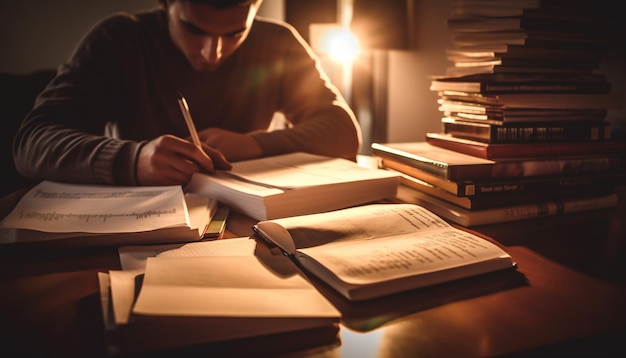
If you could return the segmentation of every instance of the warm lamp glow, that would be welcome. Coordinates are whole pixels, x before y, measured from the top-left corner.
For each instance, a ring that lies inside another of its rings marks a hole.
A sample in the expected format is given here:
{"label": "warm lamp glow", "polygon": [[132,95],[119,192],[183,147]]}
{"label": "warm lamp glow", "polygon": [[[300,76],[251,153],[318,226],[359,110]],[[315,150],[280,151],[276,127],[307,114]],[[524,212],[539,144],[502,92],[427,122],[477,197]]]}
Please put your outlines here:
{"label": "warm lamp glow", "polygon": [[358,39],[348,29],[337,24],[311,24],[310,30],[311,40],[311,45],[316,52],[327,55],[335,61],[344,64],[350,64],[355,60],[359,50]]}

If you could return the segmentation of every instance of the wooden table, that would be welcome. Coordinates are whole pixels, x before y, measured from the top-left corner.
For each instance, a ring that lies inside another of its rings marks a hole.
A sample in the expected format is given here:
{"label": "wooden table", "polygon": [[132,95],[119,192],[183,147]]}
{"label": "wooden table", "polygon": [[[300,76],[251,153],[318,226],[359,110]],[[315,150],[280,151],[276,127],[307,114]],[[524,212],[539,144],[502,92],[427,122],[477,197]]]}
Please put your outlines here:
{"label": "wooden table", "polygon": [[[426,357],[492,356],[579,355],[599,356],[617,353],[626,355],[623,344],[626,336],[626,187],[621,187],[619,208],[480,227],[472,230],[501,242],[517,262],[519,267],[516,273],[498,273],[415,291],[359,304],[350,304],[319,283],[314,283],[343,313],[343,322],[339,330],[300,332],[161,352],[163,356],[227,355],[270,355],[336,357]],[[69,250],[22,250],[0,247],[0,356],[9,357],[19,353],[23,356],[107,356],[100,307],[97,273],[120,268],[116,248]],[[229,220],[227,237],[251,236],[252,219],[234,213]],[[0,206],[3,216],[15,203],[20,195],[4,197]]]}

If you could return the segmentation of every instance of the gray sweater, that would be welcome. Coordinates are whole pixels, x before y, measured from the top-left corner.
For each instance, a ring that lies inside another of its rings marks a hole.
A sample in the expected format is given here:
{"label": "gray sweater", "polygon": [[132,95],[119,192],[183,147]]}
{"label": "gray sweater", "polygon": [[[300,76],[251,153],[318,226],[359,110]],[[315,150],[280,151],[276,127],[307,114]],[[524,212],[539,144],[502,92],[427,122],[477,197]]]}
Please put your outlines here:
{"label": "gray sweater", "polygon": [[[170,39],[165,12],[161,9],[135,14],[119,13],[104,19],[86,35],[68,61],[59,68],[56,77],[38,98],[33,109],[26,117],[15,139],[13,149],[17,169],[22,175],[37,180],[45,179],[68,182],[125,185],[136,185],[136,159],[141,146],[147,141],[164,134],[171,134],[185,138],[189,133],[177,103],[178,92],[186,97],[197,128],[218,127],[242,133],[254,132],[266,156],[298,151],[355,159],[360,143],[360,131],[354,115],[336,89],[328,80],[308,46],[288,25],[257,18],[247,39],[215,72],[201,73],[194,70]],[[267,131],[275,112],[282,112],[292,126],[283,130]]]}

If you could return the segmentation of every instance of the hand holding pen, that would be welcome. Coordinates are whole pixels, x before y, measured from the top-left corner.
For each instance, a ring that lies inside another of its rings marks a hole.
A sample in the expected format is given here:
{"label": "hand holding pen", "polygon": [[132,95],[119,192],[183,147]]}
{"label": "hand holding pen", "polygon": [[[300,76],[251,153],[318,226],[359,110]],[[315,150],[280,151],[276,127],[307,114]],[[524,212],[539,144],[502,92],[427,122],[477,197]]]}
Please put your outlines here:
{"label": "hand holding pen", "polygon": [[230,169],[231,165],[219,151],[206,147],[207,151],[203,146],[197,131],[194,123],[186,100],[184,96],[179,93],[178,102],[180,108],[191,136],[193,144],[200,149],[200,151],[209,157],[213,161],[214,167],[217,167],[217,169]]}
{"label": "hand holding pen", "polygon": [[190,132],[193,144],[186,140],[170,134],[160,136],[143,145],[140,150],[136,164],[136,180],[138,185],[185,185],[194,173],[199,172],[212,174],[216,169],[229,170],[232,166],[221,152],[202,143],[199,138],[193,122],[190,115],[188,106],[183,96],[179,96],[179,105]]}

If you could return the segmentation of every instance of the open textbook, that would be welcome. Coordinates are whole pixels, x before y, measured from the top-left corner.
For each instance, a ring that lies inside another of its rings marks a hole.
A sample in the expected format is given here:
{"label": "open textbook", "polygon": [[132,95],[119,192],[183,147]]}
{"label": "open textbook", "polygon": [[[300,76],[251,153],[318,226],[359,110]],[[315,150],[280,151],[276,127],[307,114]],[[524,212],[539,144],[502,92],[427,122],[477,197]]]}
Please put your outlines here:
{"label": "open textbook", "polygon": [[196,241],[202,238],[206,229],[217,209],[217,202],[214,198],[204,197],[197,194],[184,194],[181,186],[137,186],[129,187],[71,184],[48,181],[43,181],[27,192],[9,214],[0,223],[0,244],[19,243],[23,244],[36,242],[62,246],[87,246],[147,244]]}
{"label": "open textbook", "polygon": [[261,237],[280,248],[306,270],[331,286],[348,299],[353,301],[364,300],[499,270],[515,268],[516,264],[502,248],[484,238],[453,227],[431,212],[419,206],[411,204],[371,204],[330,212],[264,221],[255,224],[254,229]]}
{"label": "open textbook", "polygon": [[263,220],[335,210],[394,197],[397,191],[400,175],[381,169],[365,167],[346,159],[327,157],[300,152],[233,163],[233,168],[229,171],[219,171],[214,175],[194,174],[185,191],[216,198],[218,202],[258,220]]}

